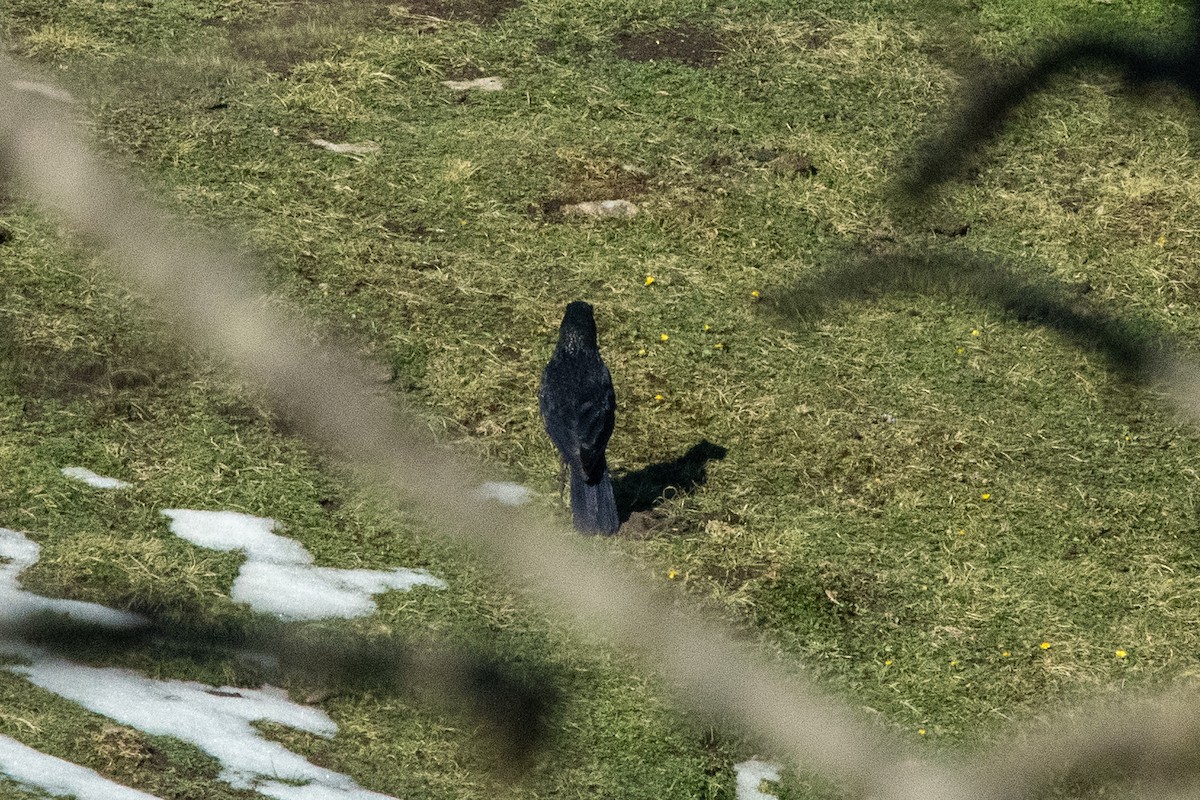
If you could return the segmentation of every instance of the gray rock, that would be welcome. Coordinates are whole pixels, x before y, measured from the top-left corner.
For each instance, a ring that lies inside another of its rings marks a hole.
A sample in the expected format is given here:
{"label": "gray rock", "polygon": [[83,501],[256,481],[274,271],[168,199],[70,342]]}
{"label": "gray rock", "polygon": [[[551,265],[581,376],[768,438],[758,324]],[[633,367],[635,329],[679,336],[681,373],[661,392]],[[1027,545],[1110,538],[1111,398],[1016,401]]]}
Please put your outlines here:
{"label": "gray rock", "polygon": [[562,206],[563,215],[585,216],[599,218],[627,218],[632,217],[639,213],[639,207],[627,200],[617,199],[618,200],[590,201]]}
{"label": "gray rock", "polygon": [[445,80],[440,83],[450,89],[458,91],[476,90],[483,91],[502,91],[505,87],[503,79],[498,77],[483,77],[475,79],[459,81],[451,80]]}

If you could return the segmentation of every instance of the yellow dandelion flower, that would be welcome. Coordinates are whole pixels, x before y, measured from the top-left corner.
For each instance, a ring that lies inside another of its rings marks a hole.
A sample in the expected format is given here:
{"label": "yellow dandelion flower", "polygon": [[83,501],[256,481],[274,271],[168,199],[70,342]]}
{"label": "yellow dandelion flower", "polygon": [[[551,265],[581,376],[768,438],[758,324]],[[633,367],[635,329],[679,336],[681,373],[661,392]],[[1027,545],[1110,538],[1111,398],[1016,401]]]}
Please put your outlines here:
{"label": "yellow dandelion flower", "polygon": [[957,535],[962,536],[966,535],[964,534],[966,533],[964,529],[960,529],[957,531]]}
{"label": "yellow dandelion flower", "polygon": [[954,667],[954,666],[958,666],[959,662],[958,660],[950,660],[949,662],[949,666]]}
{"label": "yellow dandelion flower", "polygon": [[970,335],[974,337],[978,337],[982,335],[980,330],[976,328],[971,330]]}
{"label": "yellow dandelion flower", "polygon": [[986,502],[991,500],[991,494],[986,492],[980,494],[980,499]]}
{"label": "yellow dandelion flower", "polygon": [[965,353],[965,348],[964,348],[960,346],[956,348],[955,352],[960,355]]}
{"label": "yellow dandelion flower", "polygon": [[667,574],[668,580],[675,580],[678,576],[678,572],[674,569],[670,569]]}
{"label": "yellow dandelion flower", "polygon": [[917,732],[921,736],[925,736],[927,732],[925,728],[919,728]]}
{"label": "yellow dandelion flower", "polygon": [[1051,643],[1047,641],[1042,641],[1039,646],[1041,650],[1047,650],[1051,648]]}
{"label": "yellow dandelion flower", "polygon": [[643,356],[647,355],[647,351],[645,348],[641,348],[637,351],[639,356]]}
{"label": "yellow dandelion flower", "polygon": [[1118,648],[1115,652],[1115,657],[1119,659],[1125,659],[1128,655],[1127,651]]}
{"label": "yellow dandelion flower", "polygon": [[706,332],[710,331],[711,329],[709,324],[705,323],[703,326],[703,330]]}
{"label": "yellow dandelion flower", "polygon": [[1012,654],[1008,651],[1006,650],[1001,653],[1002,657],[1010,657],[1011,655]]}
{"label": "yellow dandelion flower", "polygon": [[756,300],[760,298],[760,292],[757,290],[753,290],[750,294],[752,298]]}
{"label": "yellow dandelion flower", "polygon": [[1160,235],[1157,241],[1157,247],[1164,248],[1166,243],[1166,239],[1165,235]]}
{"label": "yellow dandelion flower", "polygon": [[660,341],[665,342],[669,340],[669,336],[667,333],[663,333],[661,334],[660,335]]}
{"label": "yellow dandelion flower", "polygon": [[890,666],[893,664],[893,660],[889,658],[884,661],[884,666]]}
{"label": "yellow dandelion flower", "polygon": [[723,350],[726,346],[722,343],[717,343],[713,345],[715,349]]}
{"label": "yellow dandelion flower", "polygon": [[656,394],[653,399],[657,402],[661,402],[664,400],[664,396],[661,394]]}
{"label": "yellow dandelion flower", "polygon": [[648,274],[645,278],[644,285],[649,286],[655,282],[655,278]]}

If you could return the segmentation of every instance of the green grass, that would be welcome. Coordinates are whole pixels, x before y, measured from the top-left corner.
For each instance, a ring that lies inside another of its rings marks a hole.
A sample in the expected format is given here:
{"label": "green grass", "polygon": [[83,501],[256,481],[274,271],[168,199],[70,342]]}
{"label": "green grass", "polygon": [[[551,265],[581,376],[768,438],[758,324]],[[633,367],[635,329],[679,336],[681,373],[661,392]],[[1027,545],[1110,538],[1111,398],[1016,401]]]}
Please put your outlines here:
{"label": "green grass", "polygon": [[[1192,681],[1200,617],[1194,494],[1200,439],[1152,392],[1113,372],[1104,356],[1047,327],[1022,323],[970,289],[970,273],[933,293],[880,276],[878,297],[826,304],[797,320],[783,301],[797,283],[817,294],[843,264],[929,251],[954,263],[993,258],[1148,335],[1198,341],[1194,110],[1169,90],[1135,98],[1101,72],[1063,78],[1025,107],[967,180],[952,182],[924,217],[893,214],[887,186],[920,134],[941,120],[969,64],[1025,57],[1043,37],[1085,23],[1158,35],[1180,30],[1181,8],[1163,3],[953,3],[925,15],[910,3],[658,2],[529,2],[490,22],[411,5],[242,3],[92,3],[0,2],[0,28],[13,49],[77,93],[98,146],[129,167],[190,225],[235,232],[260,259],[282,302],[318,317],[323,334],[348,336],[421,405],[440,437],[557,503],[555,456],[539,425],[534,394],[565,301],[593,301],[620,408],[609,459],[619,475],[678,457],[703,438],[729,449],[696,491],[665,498],[646,537],[614,540],[635,566],[715,606],[890,727],[933,749],[986,744],[1016,721],[1119,690]],[[298,441],[214,360],[172,344],[164,321],[29,208],[12,200],[3,211],[0,372],[0,524],[29,531],[44,552],[24,583],[37,591],[218,621],[246,618],[226,596],[239,559],[190,547],[167,533],[161,507],[225,508],[276,517],[327,565],[427,566],[450,583],[449,592],[386,596],[376,617],[352,624],[364,634],[488,642],[520,663],[550,665],[572,697],[554,745],[522,785],[496,790],[468,725],[404,697],[340,694],[325,703],[343,732],[302,747],[376,790],[416,797],[732,796],[731,765],[754,751],[732,731],[713,738],[624,660],[551,621],[516,587],[442,542],[419,520],[388,517],[339,468]],[[162,744],[171,770],[128,769],[69,740],[80,724],[101,737],[106,722],[40,697],[35,730],[21,723],[20,681],[7,679],[0,730],[166,796],[187,796],[190,780],[215,797],[211,765]],[[686,23],[710,30],[728,51],[712,69],[619,59],[613,37]],[[627,195],[644,213],[607,224],[556,216],[555,204]],[[135,482],[127,493],[97,494],[57,474],[69,462]],[[234,680],[234,667],[163,658],[163,675]],[[471,74],[504,76],[505,92],[460,95],[438,81]],[[311,147],[310,138],[380,144],[380,153],[352,159]],[[781,797],[827,796],[833,790],[791,774]]]}

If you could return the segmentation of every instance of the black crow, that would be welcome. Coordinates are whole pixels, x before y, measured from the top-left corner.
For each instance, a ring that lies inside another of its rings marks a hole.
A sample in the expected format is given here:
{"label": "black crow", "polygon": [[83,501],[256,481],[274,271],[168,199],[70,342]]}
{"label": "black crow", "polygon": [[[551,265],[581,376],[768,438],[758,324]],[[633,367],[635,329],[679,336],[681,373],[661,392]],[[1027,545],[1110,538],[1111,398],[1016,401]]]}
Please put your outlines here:
{"label": "black crow", "polygon": [[571,506],[575,528],[584,533],[614,534],[620,526],[605,454],[607,444],[614,428],[616,401],[610,373],[600,357],[592,305],[576,300],[567,305],[554,354],[543,371],[539,393],[539,407],[548,434],[570,473]]}

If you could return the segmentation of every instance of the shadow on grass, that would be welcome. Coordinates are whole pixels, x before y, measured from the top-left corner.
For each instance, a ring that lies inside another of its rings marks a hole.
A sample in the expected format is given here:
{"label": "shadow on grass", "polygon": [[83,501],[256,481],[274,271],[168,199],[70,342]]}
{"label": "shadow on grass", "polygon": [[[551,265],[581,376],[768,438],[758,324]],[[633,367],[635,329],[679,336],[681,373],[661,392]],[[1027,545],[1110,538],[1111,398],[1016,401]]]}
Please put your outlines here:
{"label": "shadow on grass", "polygon": [[1018,321],[1041,325],[1059,332],[1078,347],[1102,354],[1119,377],[1139,383],[1150,383],[1163,375],[1174,349],[1171,338],[1148,321],[1118,318],[1084,300],[1088,287],[1074,287],[1050,280],[1023,275],[1001,260],[973,254],[940,252],[936,253],[902,253],[853,257],[788,288],[775,303],[776,311],[792,324],[804,324],[833,313],[835,308],[848,301],[866,301],[886,293],[906,291],[947,296],[955,299],[970,298],[1003,311]]}
{"label": "shadow on grass", "polygon": [[613,477],[613,486],[620,522],[625,523],[633,513],[647,512],[665,499],[668,490],[674,489],[675,494],[692,492],[707,481],[707,463],[711,460],[722,460],[727,454],[726,448],[703,439],[682,455],[672,460],[651,464],[641,469]]}
{"label": "shadow on grass", "polygon": [[413,644],[394,637],[376,638],[320,625],[291,624],[265,619],[203,623],[180,622],[172,611],[158,608],[151,614],[133,607],[150,621],[144,626],[120,629],[78,621],[53,613],[34,614],[16,621],[0,621],[0,655],[4,655],[4,640],[28,643],[52,655],[88,663],[105,662],[115,657],[142,652],[159,659],[166,656],[207,664],[217,660],[238,665],[246,684],[267,681],[280,685],[305,685],[315,688],[310,703],[336,694],[370,692],[411,695],[425,705],[465,717],[481,729],[484,761],[501,777],[515,779],[532,767],[537,757],[550,746],[556,720],[565,700],[560,681],[545,664],[516,663],[486,646]]}
{"label": "shadow on grass", "polygon": [[981,71],[968,81],[955,112],[941,131],[913,150],[913,160],[898,186],[903,197],[920,202],[926,201],[937,187],[955,176],[974,153],[998,136],[1014,112],[1030,97],[1044,90],[1054,78],[1080,68],[1105,69],[1119,74],[1130,88],[1140,90],[1155,84],[1176,86],[1200,103],[1200,0],[1191,0],[1184,33],[1176,37],[1122,32],[1119,36],[1095,30],[1053,42],[1031,57],[1027,63]]}

